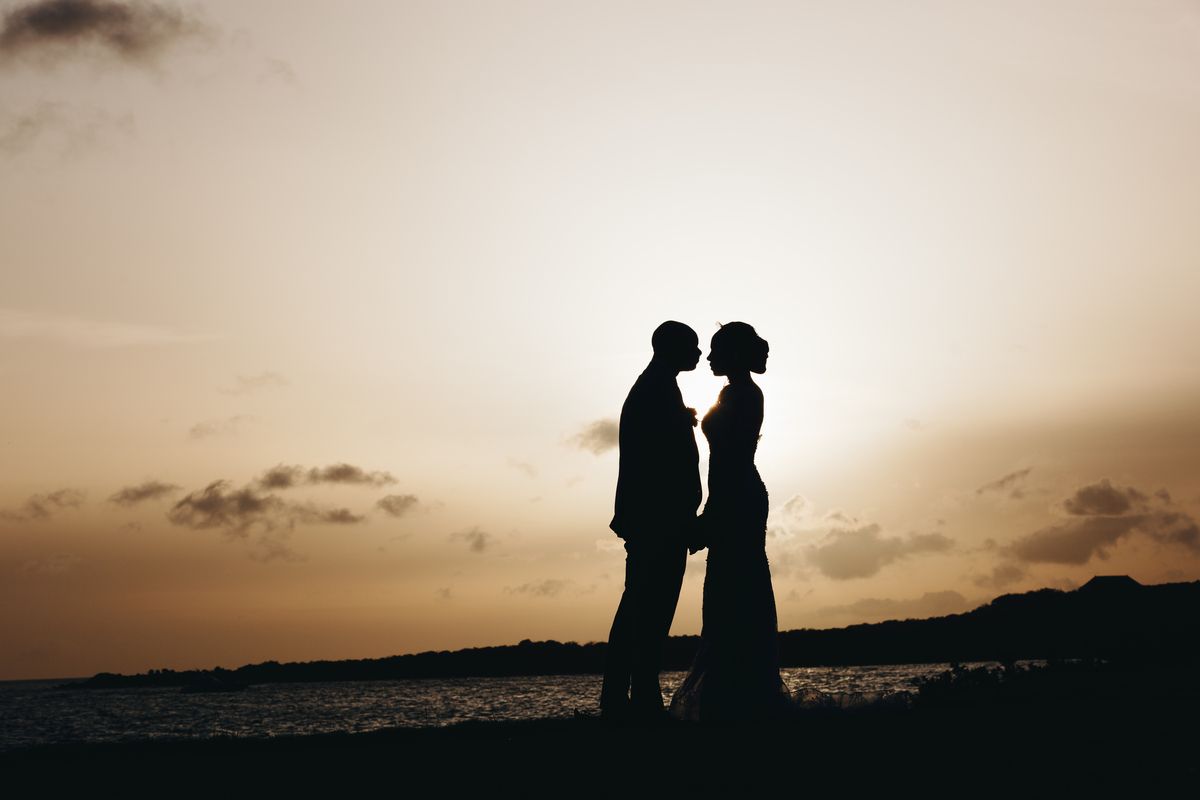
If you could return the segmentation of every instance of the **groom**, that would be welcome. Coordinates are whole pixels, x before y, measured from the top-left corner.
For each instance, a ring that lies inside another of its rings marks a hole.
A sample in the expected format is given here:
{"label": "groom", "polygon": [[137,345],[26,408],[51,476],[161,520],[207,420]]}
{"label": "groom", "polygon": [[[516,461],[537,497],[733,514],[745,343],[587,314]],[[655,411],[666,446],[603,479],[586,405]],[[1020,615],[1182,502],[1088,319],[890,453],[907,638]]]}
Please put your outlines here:
{"label": "groom", "polygon": [[702,495],[695,438],[696,411],[685,407],[676,380],[679,372],[695,370],[701,353],[696,333],[689,326],[671,320],[660,325],[652,335],[653,358],[634,384],[622,408],[619,425],[619,473],[611,528],[623,541],[627,553],[624,591],[610,631],[600,705],[604,718],[653,717],[663,712],[659,673],[662,646],[668,634],[678,600],[688,552],[688,542]]}

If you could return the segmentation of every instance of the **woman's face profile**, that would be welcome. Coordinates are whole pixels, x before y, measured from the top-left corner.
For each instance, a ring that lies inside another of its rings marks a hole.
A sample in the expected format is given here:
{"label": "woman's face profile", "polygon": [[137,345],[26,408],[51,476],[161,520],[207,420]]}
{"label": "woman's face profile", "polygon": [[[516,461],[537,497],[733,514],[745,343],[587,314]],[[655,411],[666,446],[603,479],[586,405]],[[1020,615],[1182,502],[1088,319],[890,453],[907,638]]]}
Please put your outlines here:
{"label": "woman's face profile", "polygon": [[710,345],[710,352],[707,358],[712,372],[714,376],[724,376],[728,374],[728,355],[725,350],[715,338]]}

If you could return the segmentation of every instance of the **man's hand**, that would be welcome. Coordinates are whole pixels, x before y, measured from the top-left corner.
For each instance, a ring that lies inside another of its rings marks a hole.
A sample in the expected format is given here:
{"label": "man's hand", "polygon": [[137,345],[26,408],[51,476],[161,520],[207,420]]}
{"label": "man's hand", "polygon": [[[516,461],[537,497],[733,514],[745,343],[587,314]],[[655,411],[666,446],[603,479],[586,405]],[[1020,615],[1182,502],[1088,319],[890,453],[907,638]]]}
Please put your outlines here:
{"label": "man's hand", "polygon": [[695,554],[708,546],[708,538],[707,521],[702,515],[692,519],[686,526],[685,531],[685,540],[688,546],[689,554]]}

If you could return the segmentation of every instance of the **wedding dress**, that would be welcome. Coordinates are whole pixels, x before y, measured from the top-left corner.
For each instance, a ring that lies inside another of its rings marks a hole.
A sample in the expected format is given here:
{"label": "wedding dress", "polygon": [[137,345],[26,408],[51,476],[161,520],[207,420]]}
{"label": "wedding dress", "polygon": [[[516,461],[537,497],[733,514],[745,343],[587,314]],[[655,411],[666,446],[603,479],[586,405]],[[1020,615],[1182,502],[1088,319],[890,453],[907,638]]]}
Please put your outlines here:
{"label": "wedding dress", "polygon": [[709,496],[698,523],[702,542],[708,545],[707,567],[704,581],[701,646],[686,677],[671,699],[670,713],[677,718],[693,720],[763,719],[784,714],[792,707],[789,692],[779,673],[777,614],[765,547],[768,495],[754,462],[763,411],[762,391],[750,379],[727,385],[701,423],[710,448]]}

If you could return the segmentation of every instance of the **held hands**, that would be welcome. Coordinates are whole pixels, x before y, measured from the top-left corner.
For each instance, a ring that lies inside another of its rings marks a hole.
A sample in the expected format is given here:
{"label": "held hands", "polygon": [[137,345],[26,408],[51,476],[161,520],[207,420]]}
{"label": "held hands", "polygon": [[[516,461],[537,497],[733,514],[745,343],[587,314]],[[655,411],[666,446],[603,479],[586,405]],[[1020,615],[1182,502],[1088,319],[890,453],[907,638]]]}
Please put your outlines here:
{"label": "held hands", "polygon": [[687,525],[685,531],[685,541],[687,542],[689,554],[694,554],[707,547],[709,543],[709,539],[708,520],[702,514],[690,521]]}
{"label": "held hands", "polygon": [[696,427],[698,423],[697,409],[689,407],[685,407],[684,411],[690,416],[690,423],[692,427]]}

